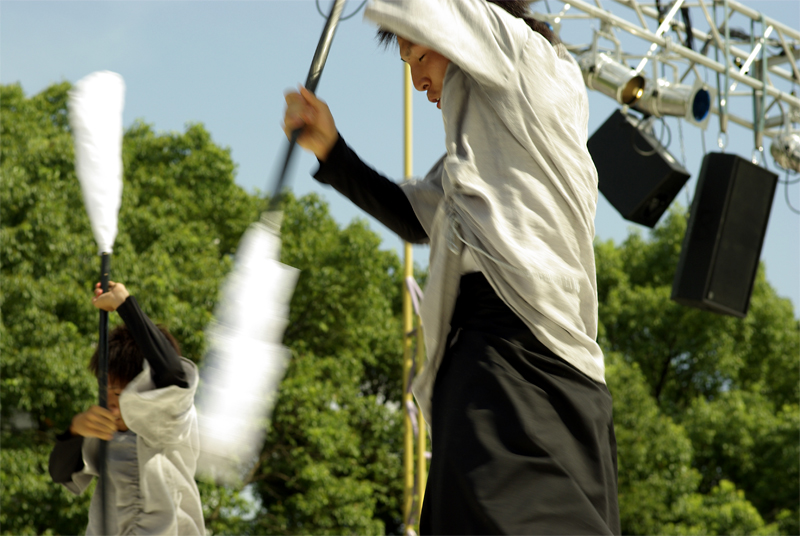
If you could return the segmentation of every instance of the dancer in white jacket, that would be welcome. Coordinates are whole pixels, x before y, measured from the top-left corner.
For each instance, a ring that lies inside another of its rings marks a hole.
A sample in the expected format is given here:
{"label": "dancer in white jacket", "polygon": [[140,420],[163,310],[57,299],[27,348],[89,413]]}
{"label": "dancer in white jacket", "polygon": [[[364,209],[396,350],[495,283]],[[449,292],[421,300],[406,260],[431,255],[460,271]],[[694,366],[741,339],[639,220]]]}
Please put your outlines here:
{"label": "dancer in white jacket", "polygon": [[[205,535],[203,514],[198,489],[194,478],[199,449],[199,441],[194,397],[198,382],[197,368],[191,361],[180,357],[178,344],[166,329],[155,326],[122,284],[110,282],[108,292],[104,293],[98,288],[92,301],[95,306],[107,311],[117,311],[125,322],[109,334],[109,371],[108,410],[95,405],[74,417],[68,431],[60,435],[50,458],[50,475],[76,495],[82,493],[97,475],[97,451],[100,439],[109,441],[107,465],[109,488],[107,498],[108,527],[112,534],[175,535]],[[100,494],[95,493],[92,498],[86,535],[102,534]],[[97,351],[90,362],[90,369],[97,375]]]}
{"label": "dancer in white jacket", "polygon": [[420,529],[429,533],[609,534],[619,532],[615,443],[610,395],[605,385],[603,355],[597,343],[597,298],[593,241],[598,177],[587,148],[588,100],[578,65],[545,25],[529,17],[525,1],[447,0],[372,0],[364,16],[379,26],[381,39],[397,42],[401,58],[410,65],[414,86],[442,111],[446,138],[446,154],[423,179],[397,185],[368,168],[345,144],[326,105],[304,90],[286,95],[285,131],[303,128],[298,144],[315,153],[321,164],[316,179],[332,185],[408,241],[431,243],[430,276],[421,311],[429,361],[413,388],[432,430],[433,454]]}

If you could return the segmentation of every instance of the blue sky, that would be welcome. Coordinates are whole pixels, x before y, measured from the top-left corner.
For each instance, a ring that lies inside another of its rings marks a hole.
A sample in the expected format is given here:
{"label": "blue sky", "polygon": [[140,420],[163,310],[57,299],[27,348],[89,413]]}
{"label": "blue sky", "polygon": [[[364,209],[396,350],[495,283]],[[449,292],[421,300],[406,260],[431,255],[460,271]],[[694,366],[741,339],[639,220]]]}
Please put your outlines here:
{"label": "blue sky", "polygon": [[[120,73],[127,83],[125,126],[140,118],[160,131],[182,131],[189,122],[202,122],[219,145],[229,147],[238,166],[236,182],[248,190],[269,190],[285,140],[280,128],[284,91],[304,81],[323,23],[313,0],[184,1],[71,1],[0,1],[0,84],[19,82],[29,96],[62,79],[74,82],[95,70],[108,69]],[[357,16],[340,24],[317,94],[329,103],[342,136],[372,166],[398,181],[402,176],[402,65],[395,51],[378,49],[374,41],[374,28]],[[783,185],[778,186],[762,254],[769,282],[796,305],[800,303],[800,217],[787,207]],[[420,94],[414,96],[414,173],[421,176],[444,152],[444,135],[440,112]],[[292,185],[296,193],[319,192],[330,203],[333,216],[343,224],[358,216],[370,219],[335,192],[316,183],[307,173],[317,167],[314,158],[304,154],[294,163]],[[673,156],[684,161],[692,177],[676,200],[686,206],[693,193],[703,155],[701,129],[682,123],[683,151],[677,122],[670,120]],[[621,242],[632,229],[649,230],[625,220],[600,196],[596,221],[597,237]],[[750,1],[743,3],[794,28],[800,28],[800,3],[795,0]],[[590,134],[617,108],[610,98],[590,90]],[[753,149],[752,132],[732,124],[727,150],[749,159]],[[568,42],[589,42],[590,26],[565,21],[561,37]],[[370,226],[384,238],[384,246],[402,252],[400,241],[376,221],[370,220]],[[715,150],[720,126],[713,116],[705,135],[706,150]],[[789,188],[789,196],[795,208],[800,208],[800,184]],[[427,264],[427,248],[415,247],[415,261]],[[351,0],[344,10],[349,14],[361,1]],[[534,10],[545,11],[545,3],[534,4]],[[556,0],[549,0],[551,9],[562,5]],[[330,0],[322,0],[325,11]],[[777,169],[769,157],[770,169]]]}

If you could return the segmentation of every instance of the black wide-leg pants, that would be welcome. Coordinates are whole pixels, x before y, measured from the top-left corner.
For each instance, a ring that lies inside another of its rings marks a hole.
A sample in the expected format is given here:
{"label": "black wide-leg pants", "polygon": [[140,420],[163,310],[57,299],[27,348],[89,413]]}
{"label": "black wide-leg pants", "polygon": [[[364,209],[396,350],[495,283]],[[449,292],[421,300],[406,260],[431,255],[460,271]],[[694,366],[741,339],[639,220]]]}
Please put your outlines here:
{"label": "black wide-leg pants", "polygon": [[421,534],[540,534],[545,535],[620,534],[617,494],[617,463],[611,397],[605,385],[592,380],[544,347],[495,293],[482,274],[463,275],[448,348],[434,386],[432,425],[432,457],[420,526]]}

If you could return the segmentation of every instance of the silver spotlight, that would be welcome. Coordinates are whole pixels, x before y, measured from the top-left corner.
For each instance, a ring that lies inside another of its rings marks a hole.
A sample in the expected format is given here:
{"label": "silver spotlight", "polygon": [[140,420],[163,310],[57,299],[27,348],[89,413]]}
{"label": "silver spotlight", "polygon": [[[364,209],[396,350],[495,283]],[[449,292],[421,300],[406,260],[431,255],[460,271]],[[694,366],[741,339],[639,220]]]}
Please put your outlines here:
{"label": "silver spotlight", "polygon": [[712,99],[712,90],[701,82],[697,82],[694,86],[679,84],[674,84],[659,78],[655,83],[647,79],[642,97],[631,106],[638,110],[656,117],[669,116],[681,117],[698,126],[705,127],[709,119]]}
{"label": "silver spotlight", "polygon": [[784,131],[773,140],[770,151],[777,164],[784,169],[800,172],[800,131],[795,130],[793,131]]}
{"label": "silver spotlight", "polygon": [[596,53],[590,50],[579,56],[578,61],[587,87],[598,91],[614,99],[620,104],[633,105],[644,95],[645,81],[644,77],[635,73],[633,69],[614,60],[603,53]]}

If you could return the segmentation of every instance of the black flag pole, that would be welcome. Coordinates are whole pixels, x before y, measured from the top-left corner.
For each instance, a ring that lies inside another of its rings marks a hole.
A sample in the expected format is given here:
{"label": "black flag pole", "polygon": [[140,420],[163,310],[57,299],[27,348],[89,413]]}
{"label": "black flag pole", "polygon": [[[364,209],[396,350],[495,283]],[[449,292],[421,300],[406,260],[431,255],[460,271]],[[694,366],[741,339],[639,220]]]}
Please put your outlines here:
{"label": "black flag pole", "polygon": [[[108,312],[101,309],[99,313],[98,374],[98,384],[99,388],[98,405],[103,408],[108,409],[108,368],[109,362],[108,325]],[[101,497],[102,526],[103,534],[110,534],[107,511],[107,490],[108,476],[106,468],[108,441],[100,440],[98,455],[98,470],[100,477],[99,482]],[[103,293],[108,292],[111,253],[103,252],[100,257],[101,262],[100,275],[101,288]]]}
{"label": "black flag pole", "polygon": [[[310,67],[305,86],[308,91],[315,94],[333,40],[334,34],[344,7],[345,0],[335,0],[328,17]],[[289,165],[300,133],[302,129],[296,129],[292,134],[286,152],[280,174],[275,184],[269,204],[268,211],[277,210],[282,196],[282,190],[287,178]]]}

